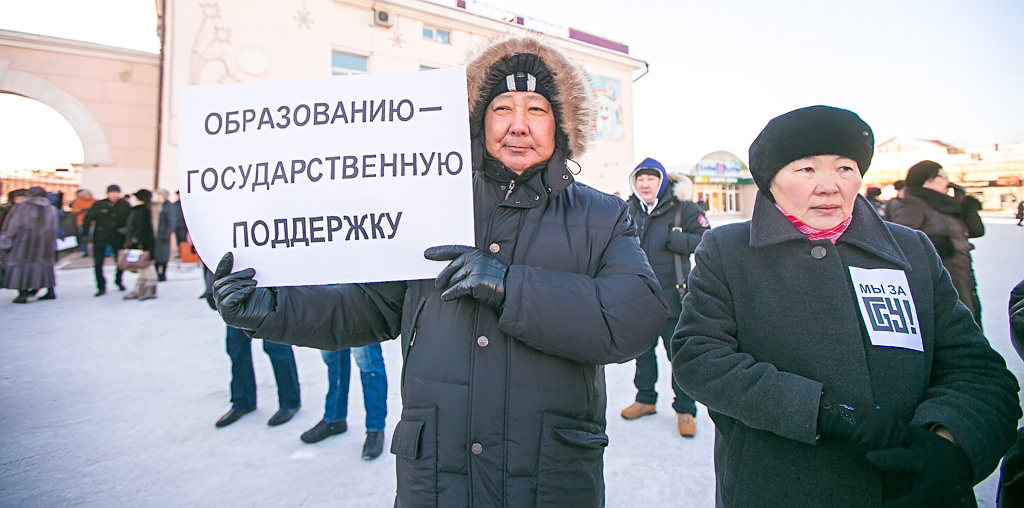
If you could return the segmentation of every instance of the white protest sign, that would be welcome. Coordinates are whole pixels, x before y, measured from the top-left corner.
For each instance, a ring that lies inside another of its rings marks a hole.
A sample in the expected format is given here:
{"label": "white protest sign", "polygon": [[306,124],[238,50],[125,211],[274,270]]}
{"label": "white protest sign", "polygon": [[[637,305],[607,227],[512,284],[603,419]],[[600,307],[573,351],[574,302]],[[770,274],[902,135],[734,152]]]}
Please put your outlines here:
{"label": "white protest sign", "polygon": [[923,352],[921,329],[916,308],[905,273],[901,270],[885,269],[866,269],[850,266],[851,277],[864,324],[868,332],[871,343],[876,346],[899,347]]}
{"label": "white protest sign", "polygon": [[472,176],[465,67],[412,73],[341,76],[237,84],[186,87],[181,90],[179,133],[179,182],[183,211],[195,249],[212,270],[226,251],[234,252],[235,268],[255,267],[260,286],[308,285],[433,278],[446,264],[423,259],[423,250],[433,245],[474,243]]}

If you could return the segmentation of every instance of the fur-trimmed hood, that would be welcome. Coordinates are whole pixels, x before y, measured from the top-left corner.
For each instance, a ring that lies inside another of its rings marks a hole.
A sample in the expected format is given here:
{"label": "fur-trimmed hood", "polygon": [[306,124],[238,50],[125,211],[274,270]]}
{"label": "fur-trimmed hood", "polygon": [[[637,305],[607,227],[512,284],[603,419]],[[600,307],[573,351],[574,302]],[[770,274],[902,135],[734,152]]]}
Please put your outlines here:
{"label": "fur-trimmed hood", "polygon": [[537,55],[547,70],[554,90],[551,101],[554,108],[557,127],[563,139],[556,135],[556,145],[564,144],[565,158],[578,158],[584,153],[593,136],[595,113],[594,100],[588,79],[581,65],[575,62],[560,50],[533,37],[518,37],[509,36],[492,42],[480,49],[467,63],[467,80],[470,116],[470,128],[472,137],[482,139],[483,131],[482,121],[490,93],[498,83],[509,74],[508,67],[512,56],[523,54]]}

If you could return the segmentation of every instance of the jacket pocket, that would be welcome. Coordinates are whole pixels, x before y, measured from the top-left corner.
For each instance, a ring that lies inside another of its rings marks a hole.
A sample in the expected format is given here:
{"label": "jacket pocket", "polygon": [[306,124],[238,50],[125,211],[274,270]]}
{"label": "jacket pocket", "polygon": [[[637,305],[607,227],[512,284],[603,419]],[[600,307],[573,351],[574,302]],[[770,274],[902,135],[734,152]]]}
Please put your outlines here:
{"label": "jacket pocket", "polygon": [[544,413],[537,477],[537,506],[553,506],[598,507],[604,505],[603,452],[609,441],[603,425],[549,413]]}
{"label": "jacket pocket", "polygon": [[437,419],[437,411],[435,407],[428,408],[403,408],[401,420],[395,428],[390,451],[396,456],[397,492],[396,506],[405,507],[437,507],[438,478],[437,467],[438,458]]}

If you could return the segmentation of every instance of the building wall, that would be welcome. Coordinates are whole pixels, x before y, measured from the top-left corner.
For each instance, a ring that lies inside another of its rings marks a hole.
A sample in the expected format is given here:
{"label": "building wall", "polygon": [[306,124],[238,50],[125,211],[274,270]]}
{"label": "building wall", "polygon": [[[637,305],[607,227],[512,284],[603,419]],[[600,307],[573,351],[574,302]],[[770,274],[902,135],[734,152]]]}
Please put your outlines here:
{"label": "building wall", "polygon": [[[4,86],[18,90],[20,94],[50,105],[67,118],[86,145],[105,138],[105,147],[86,146],[86,160],[82,168],[82,186],[97,192],[112,183],[118,183],[125,189],[153,188],[156,160],[159,68],[159,56],[148,53],[50,37],[3,31],[0,35],[0,62],[6,61]],[[92,118],[100,132],[82,132],[83,118]],[[90,159],[90,153],[104,152],[103,160]]]}
{"label": "building wall", "polygon": [[[417,72],[422,66],[436,68],[463,64],[486,40],[505,33],[528,34],[521,26],[472,14],[466,10],[419,0],[309,0],[305,2],[271,2],[255,10],[247,0],[167,0],[165,19],[165,83],[160,186],[177,190],[177,111],[181,86],[275,79],[288,79],[330,75],[332,51],[367,57],[367,73]],[[578,180],[605,191],[628,194],[627,176],[633,164],[632,114],[632,71],[643,68],[645,63],[628,55],[564,38],[544,34],[542,38],[561,47],[590,73],[617,79],[621,87],[622,139],[597,139],[579,162],[583,169]],[[450,31],[449,45],[423,38],[424,25]],[[393,25],[389,27],[374,24],[375,9],[389,12]]]}
{"label": "building wall", "polygon": [[1024,198],[1024,190],[1020,183],[1024,176],[1024,143],[959,148],[938,141],[896,137],[877,146],[871,166],[864,179],[864,186],[887,187],[897,180],[904,179],[909,168],[920,160],[932,160],[943,166],[951,182],[964,186],[970,194],[981,200],[985,210],[1015,209],[1018,202]]}

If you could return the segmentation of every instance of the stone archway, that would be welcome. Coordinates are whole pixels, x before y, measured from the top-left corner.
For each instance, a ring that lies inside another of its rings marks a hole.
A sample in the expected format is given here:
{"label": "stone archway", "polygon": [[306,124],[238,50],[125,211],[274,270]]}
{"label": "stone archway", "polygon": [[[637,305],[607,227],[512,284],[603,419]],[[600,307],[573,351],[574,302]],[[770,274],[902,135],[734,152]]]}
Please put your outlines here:
{"label": "stone archway", "polygon": [[73,95],[50,81],[29,73],[9,69],[10,60],[0,60],[0,92],[18,95],[36,100],[49,106],[62,115],[71,125],[79,137],[83,147],[83,167],[113,165],[110,153],[110,145],[103,127],[90,110]]}

